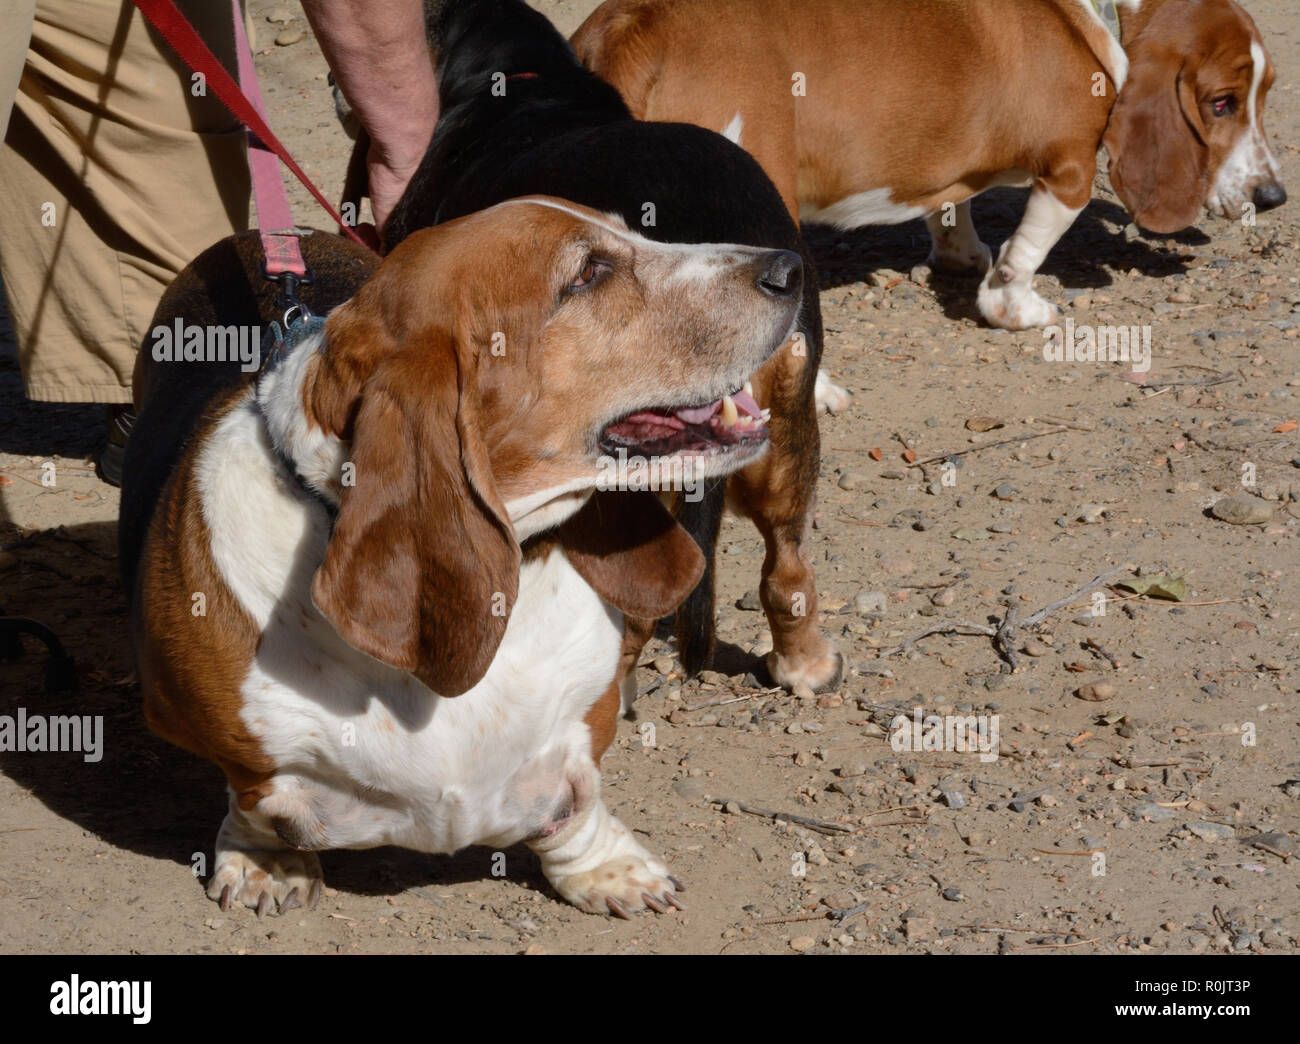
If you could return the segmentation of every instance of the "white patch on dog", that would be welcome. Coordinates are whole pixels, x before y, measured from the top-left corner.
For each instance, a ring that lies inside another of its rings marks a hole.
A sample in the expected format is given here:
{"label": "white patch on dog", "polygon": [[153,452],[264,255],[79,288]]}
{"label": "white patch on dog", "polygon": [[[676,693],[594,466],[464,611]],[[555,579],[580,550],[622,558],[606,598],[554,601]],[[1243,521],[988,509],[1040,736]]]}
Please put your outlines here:
{"label": "white patch on dog", "polygon": [[1278,177],[1279,165],[1260,127],[1258,108],[1258,94],[1267,65],[1266,53],[1258,42],[1252,41],[1251,54],[1253,64],[1251,85],[1247,100],[1247,128],[1222,163],[1205,205],[1207,210],[1221,217],[1232,219],[1241,218],[1243,205],[1250,201],[1252,187],[1265,179]]}
{"label": "white patch on dog", "polygon": [[743,129],[743,117],[741,113],[737,112],[730,122],[722,129],[721,134],[735,144],[739,146],[741,142],[741,136]]}
{"label": "white patch on dog", "polygon": [[817,413],[838,414],[848,409],[852,403],[852,396],[848,391],[832,383],[826,370],[818,368],[815,382],[815,401]]}
{"label": "white patch on dog", "polygon": [[922,207],[898,204],[892,201],[893,190],[889,188],[877,188],[851,196],[824,208],[800,206],[800,220],[804,222],[829,224],[842,229],[849,229],[869,225],[901,223],[925,215]]}
{"label": "white patch on dog", "polygon": [[1073,223],[1083,208],[1070,209],[1048,190],[1036,188],[1031,194],[1021,223],[1011,237],[1003,244],[997,259],[982,281],[977,298],[978,309],[989,325],[1015,330],[1047,325],[1059,314],[1059,309],[1042,298],[1033,289],[1033,277],[1050,251]]}

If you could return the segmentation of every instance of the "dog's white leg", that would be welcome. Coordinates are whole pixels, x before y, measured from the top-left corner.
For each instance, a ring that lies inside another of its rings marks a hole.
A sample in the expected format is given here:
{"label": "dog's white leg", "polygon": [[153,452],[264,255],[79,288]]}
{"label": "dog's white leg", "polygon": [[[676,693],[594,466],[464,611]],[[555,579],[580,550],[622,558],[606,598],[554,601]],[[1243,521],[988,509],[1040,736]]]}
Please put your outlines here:
{"label": "dog's white leg", "polygon": [[1014,330],[1043,326],[1055,320],[1061,310],[1039,296],[1033,289],[1033,277],[1050,251],[1072,224],[1083,208],[1074,209],[1066,205],[1040,181],[1031,192],[1022,221],[1014,233],[1002,246],[996,262],[982,281],[978,294],[978,309],[989,325]]}
{"label": "dog's white leg", "polygon": [[927,215],[924,219],[932,241],[932,247],[925,264],[934,271],[984,273],[989,270],[992,258],[991,251],[980,239],[973,223],[970,200],[958,203],[949,211],[941,210]]}
{"label": "dog's white leg", "polygon": [[835,414],[843,412],[850,407],[852,400],[851,394],[846,390],[832,383],[825,369],[818,369],[816,376],[814,393],[817,412]]}
{"label": "dog's white leg", "polygon": [[591,784],[594,788],[589,799],[581,804],[571,820],[556,834],[527,843],[539,856],[544,874],[562,898],[586,912],[624,916],[631,912],[647,908],[664,913],[669,906],[682,908],[675,895],[681,886],[669,873],[667,866],[635,840],[628,829],[608,811],[600,797],[598,775],[593,771]]}
{"label": "dog's white leg", "polygon": [[323,874],[315,852],[290,849],[276,834],[267,817],[255,812],[245,812],[238,807],[235,795],[231,792],[229,809],[217,836],[214,870],[206,886],[207,895],[226,910],[233,900],[255,911],[261,918],[269,911],[284,912],[297,907],[315,908],[323,887]]}

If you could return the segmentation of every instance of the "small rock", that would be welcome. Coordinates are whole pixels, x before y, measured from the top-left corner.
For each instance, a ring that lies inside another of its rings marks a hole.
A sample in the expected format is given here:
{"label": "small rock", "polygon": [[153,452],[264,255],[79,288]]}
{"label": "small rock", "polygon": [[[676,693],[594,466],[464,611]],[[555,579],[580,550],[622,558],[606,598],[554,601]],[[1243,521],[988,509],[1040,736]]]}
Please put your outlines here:
{"label": "small rock", "polygon": [[1076,692],[1077,697],[1085,701],[1100,702],[1110,699],[1115,695],[1114,686],[1107,682],[1098,682],[1081,686]]}
{"label": "small rock", "polygon": [[1284,832],[1275,831],[1260,834],[1244,839],[1245,842],[1255,847],[1263,849],[1267,848],[1287,856],[1293,854],[1296,846],[1294,840]]}
{"label": "small rock", "polygon": [[933,605],[941,607],[950,607],[955,601],[956,597],[956,593],[954,589],[950,587],[937,591],[930,599]]}
{"label": "small rock", "polygon": [[1019,491],[1009,482],[1003,482],[995,486],[990,495],[995,498],[1004,501],[1010,501],[1014,499]]}
{"label": "small rock", "polygon": [[1234,525],[1254,525],[1266,523],[1273,518],[1274,510],[1268,503],[1256,497],[1246,494],[1239,494],[1221,499],[1212,506],[1211,512],[1216,518]]}
{"label": "small rock", "polygon": [[960,809],[966,807],[967,802],[964,794],[959,791],[953,790],[949,790],[942,793],[942,797],[946,806],[950,809]]}
{"label": "small rock", "polygon": [[864,591],[857,592],[854,602],[854,608],[857,615],[866,616],[886,613],[888,599],[886,593],[879,591]]}
{"label": "small rock", "polygon": [[1203,841],[1214,841],[1229,840],[1235,836],[1235,830],[1229,825],[1221,824],[1204,821],[1199,821],[1186,824],[1185,829]]}
{"label": "small rock", "polygon": [[799,936],[791,939],[789,944],[791,949],[800,953],[805,952],[814,948],[816,944],[815,939],[809,936]]}
{"label": "small rock", "polygon": [[945,901],[958,902],[965,900],[964,892],[959,887],[951,886],[943,889],[942,896]]}
{"label": "small rock", "polygon": [[1134,819],[1147,819],[1153,822],[1169,821],[1175,818],[1178,813],[1175,809],[1163,807],[1155,802],[1144,802],[1136,807],[1131,814]]}
{"label": "small rock", "polygon": [[736,603],[737,608],[747,611],[760,611],[762,608],[762,603],[758,590],[755,589],[748,592],[740,599]]}
{"label": "small rock", "polygon": [[1102,520],[1107,510],[1105,505],[1089,503],[1081,506],[1078,516],[1078,520],[1086,524],[1094,524]]}
{"label": "small rock", "polygon": [[918,942],[923,941],[933,936],[935,923],[933,919],[927,918],[910,917],[904,919],[904,931],[908,942]]}
{"label": "small rock", "polygon": [[687,778],[679,780],[672,784],[673,791],[683,798],[689,801],[702,801],[708,796],[706,785],[698,779]]}
{"label": "small rock", "polygon": [[293,16],[292,12],[288,9],[284,7],[278,7],[271,12],[266,18],[266,22],[282,25],[292,20]]}
{"label": "small rock", "polygon": [[966,429],[975,432],[984,432],[997,429],[1004,427],[1004,422],[996,418],[988,416],[975,416],[967,419],[965,423]]}
{"label": "small rock", "polygon": [[860,487],[862,480],[862,476],[855,472],[845,471],[839,477],[837,484],[841,489],[848,490],[853,490]]}
{"label": "small rock", "polygon": [[1023,652],[1030,657],[1040,657],[1046,655],[1051,652],[1051,648],[1038,640],[1031,638],[1024,643]]}
{"label": "small rock", "polygon": [[879,563],[881,569],[890,576],[902,576],[913,572],[915,568],[914,563],[909,559],[901,555],[887,554],[880,558]]}
{"label": "small rock", "polygon": [[277,34],[274,41],[277,46],[286,47],[297,43],[304,39],[305,35],[305,30],[300,27],[294,27],[292,28],[286,28]]}
{"label": "small rock", "polygon": [[956,539],[968,542],[976,542],[991,539],[991,535],[985,531],[971,528],[961,528],[953,532],[952,536]]}

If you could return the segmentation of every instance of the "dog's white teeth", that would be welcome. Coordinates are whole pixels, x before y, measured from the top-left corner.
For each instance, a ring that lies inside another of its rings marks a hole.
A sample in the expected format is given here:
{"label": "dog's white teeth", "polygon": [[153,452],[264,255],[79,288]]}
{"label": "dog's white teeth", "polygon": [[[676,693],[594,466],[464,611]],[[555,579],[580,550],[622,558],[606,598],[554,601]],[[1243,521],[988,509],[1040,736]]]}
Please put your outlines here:
{"label": "dog's white teeth", "polygon": [[748,381],[744,382],[743,391],[752,397],[754,393],[752,382]]}
{"label": "dog's white teeth", "polygon": [[769,422],[771,418],[771,412],[770,408],[762,408],[760,411],[760,416],[763,422]]}
{"label": "dog's white teeth", "polygon": [[731,396],[723,396],[720,417],[722,425],[729,428],[734,426],[739,418],[739,412]]}

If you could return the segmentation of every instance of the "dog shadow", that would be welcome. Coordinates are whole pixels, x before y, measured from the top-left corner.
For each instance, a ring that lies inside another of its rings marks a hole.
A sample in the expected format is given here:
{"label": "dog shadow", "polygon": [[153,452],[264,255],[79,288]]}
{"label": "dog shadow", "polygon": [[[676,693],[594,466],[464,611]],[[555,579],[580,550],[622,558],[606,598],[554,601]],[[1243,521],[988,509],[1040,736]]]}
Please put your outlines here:
{"label": "dog shadow", "polygon": [[[1156,248],[1156,242],[1203,247],[1212,241],[1195,227],[1170,236],[1128,238],[1123,231],[1132,221],[1122,206],[1104,199],[1093,199],[1050,253],[1039,273],[1055,277],[1066,289],[1097,290],[1113,285],[1111,270],[1136,270],[1146,277],[1161,278],[1188,270],[1184,257]],[[827,225],[804,224],[802,232],[813,254],[822,291],[865,281],[882,268],[905,273],[924,262],[931,244],[924,222],[919,219],[896,225],[871,226],[845,231]],[[1012,234],[1022,218],[1030,190],[1003,187],[991,190],[972,200],[972,217],[981,238],[996,255],[1003,241]],[[975,300],[980,275],[933,272],[925,289],[934,295],[947,319],[982,321]]]}

